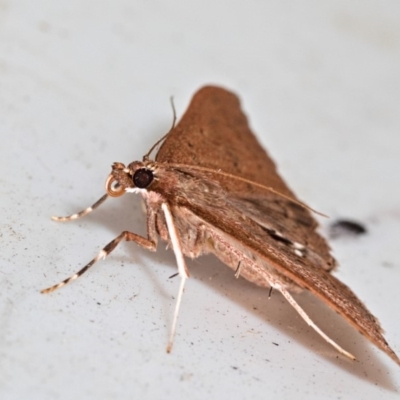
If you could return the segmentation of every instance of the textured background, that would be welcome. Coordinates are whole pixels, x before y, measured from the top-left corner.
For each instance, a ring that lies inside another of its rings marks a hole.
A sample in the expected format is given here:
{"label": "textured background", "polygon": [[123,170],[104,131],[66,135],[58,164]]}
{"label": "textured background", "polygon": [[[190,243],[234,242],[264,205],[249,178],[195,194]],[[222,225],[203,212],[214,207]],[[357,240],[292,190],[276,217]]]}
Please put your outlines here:
{"label": "textured background", "polygon": [[[145,220],[138,197],[130,196],[108,201],[94,214],[74,223],[60,224],[50,221],[50,215],[66,215],[88,206],[103,194],[103,184],[113,161],[129,162],[140,158],[171,125],[170,95],[174,95],[178,115],[182,114],[195,90],[205,83],[218,83],[238,92],[256,135],[278,163],[282,174],[303,201],[333,217],[353,218],[366,224],[370,234],[356,238],[341,238],[330,242],[341,266],[336,275],[350,286],[381,320],[393,349],[400,353],[399,284],[400,190],[399,178],[400,156],[400,6],[398,1],[198,1],[52,1],[4,0],[0,2],[0,164],[1,168],[0,357],[0,395],[1,399],[204,398],[302,398],[315,399],[394,398],[400,389],[399,367],[311,297],[300,294],[299,301],[332,337],[357,356],[358,362],[345,361],[309,329],[277,292],[267,301],[268,293],[242,280],[235,280],[232,272],[208,256],[189,263],[192,276],[187,285],[172,355],[165,352],[178,281],[168,279],[176,270],[174,255],[160,244],[158,253],[148,253],[131,244],[125,244],[80,280],[52,295],[39,295],[39,290],[63,279],[89,261],[98,250],[124,229],[145,233]],[[331,221],[322,220],[323,232]]]}

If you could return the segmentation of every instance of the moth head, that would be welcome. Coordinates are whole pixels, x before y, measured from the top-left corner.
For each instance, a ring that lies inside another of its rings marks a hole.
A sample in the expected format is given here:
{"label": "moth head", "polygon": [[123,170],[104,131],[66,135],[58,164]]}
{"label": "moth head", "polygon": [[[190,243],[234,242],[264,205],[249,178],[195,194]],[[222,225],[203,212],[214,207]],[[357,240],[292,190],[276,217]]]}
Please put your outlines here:
{"label": "moth head", "polygon": [[131,162],[127,167],[123,164],[117,162],[112,165],[112,172],[108,177],[106,183],[106,190],[107,194],[113,197],[118,197],[127,192],[139,192],[148,188],[154,180],[154,167],[152,163],[148,161],[140,162],[141,161]]}

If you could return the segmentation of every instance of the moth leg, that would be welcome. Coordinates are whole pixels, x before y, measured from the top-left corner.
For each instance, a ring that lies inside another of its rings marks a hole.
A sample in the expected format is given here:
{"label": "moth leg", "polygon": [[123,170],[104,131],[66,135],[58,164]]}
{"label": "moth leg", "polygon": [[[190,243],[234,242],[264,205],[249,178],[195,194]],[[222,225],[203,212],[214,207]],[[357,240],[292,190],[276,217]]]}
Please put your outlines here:
{"label": "moth leg", "polygon": [[238,265],[235,271],[235,275],[234,275],[237,280],[240,276],[240,275],[242,268],[242,263],[243,262],[239,261]]}
{"label": "moth leg", "polygon": [[353,355],[345,350],[329,337],[317,326],[300,306],[294,299],[289,292],[280,285],[279,286],[275,286],[300,315],[308,325],[314,329],[322,338],[330,344],[340,353],[352,360],[357,359]]}
{"label": "moth leg", "polygon": [[74,280],[78,278],[97,262],[102,259],[106,257],[117,247],[120,242],[124,240],[129,241],[133,241],[142,247],[149,250],[154,251],[156,250],[156,241],[151,239],[151,234],[149,234],[149,238],[145,238],[141,236],[131,232],[127,231],[123,231],[122,233],[110,242],[99,252],[97,256],[93,259],[79,271],[73,275],[59,283],[53,286],[48,288],[41,291],[41,293],[49,293],[64,286]]}
{"label": "moth leg", "polygon": [[167,203],[162,203],[162,208],[164,213],[169,235],[172,245],[173,250],[176,258],[178,268],[178,272],[181,279],[174,313],[173,317],[173,321],[171,329],[169,341],[167,347],[167,352],[170,353],[172,349],[174,336],[175,335],[177,320],[184,290],[185,281],[189,276],[182,250],[181,245],[173,219],[171,211]]}
{"label": "moth leg", "polygon": [[61,217],[56,216],[52,216],[51,219],[58,222],[65,222],[77,219],[82,217],[88,214],[93,211],[101,205],[109,196],[105,194],[97,201],[91,206],[77,213],[73,214],[69,216]]}

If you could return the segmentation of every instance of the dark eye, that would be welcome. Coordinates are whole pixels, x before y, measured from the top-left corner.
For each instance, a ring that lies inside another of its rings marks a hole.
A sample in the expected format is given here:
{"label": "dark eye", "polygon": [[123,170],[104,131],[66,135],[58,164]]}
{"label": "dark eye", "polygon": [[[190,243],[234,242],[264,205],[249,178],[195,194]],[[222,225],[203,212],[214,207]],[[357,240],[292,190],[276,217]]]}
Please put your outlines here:
{"label": "dark eye", "polygon": [[153,180],[154,176],[152,171],[148,169],[144,168],[141,168],[136,171],[133,176],[133,180],[134,184],[137,188],[144,188],[148,187]]}

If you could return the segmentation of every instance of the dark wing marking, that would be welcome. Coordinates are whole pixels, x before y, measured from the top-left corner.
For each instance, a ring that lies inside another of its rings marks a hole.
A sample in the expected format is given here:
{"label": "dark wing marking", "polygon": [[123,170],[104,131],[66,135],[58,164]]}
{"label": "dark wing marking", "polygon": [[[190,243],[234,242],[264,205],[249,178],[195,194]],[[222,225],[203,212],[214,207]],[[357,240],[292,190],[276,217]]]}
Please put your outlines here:
{"label": "dark wing marking", "polygon": [[309,212],[299,205],[288,200],[277,196],[272,193],[266,193],[263,198],[236,196],[227,194],[227,202],[243,214],[254,221],[259,225],[276,240],[286,244],[292,248],[295,253],[308,253],[309,257],[313,256],[317,258],[316,263],[325,270],[330,271],[335,267],[336,263],[335,259],[327,252],[320,253],[326,242],[324,238],[315,230],[316,226],[315,220],[311,216]]}

